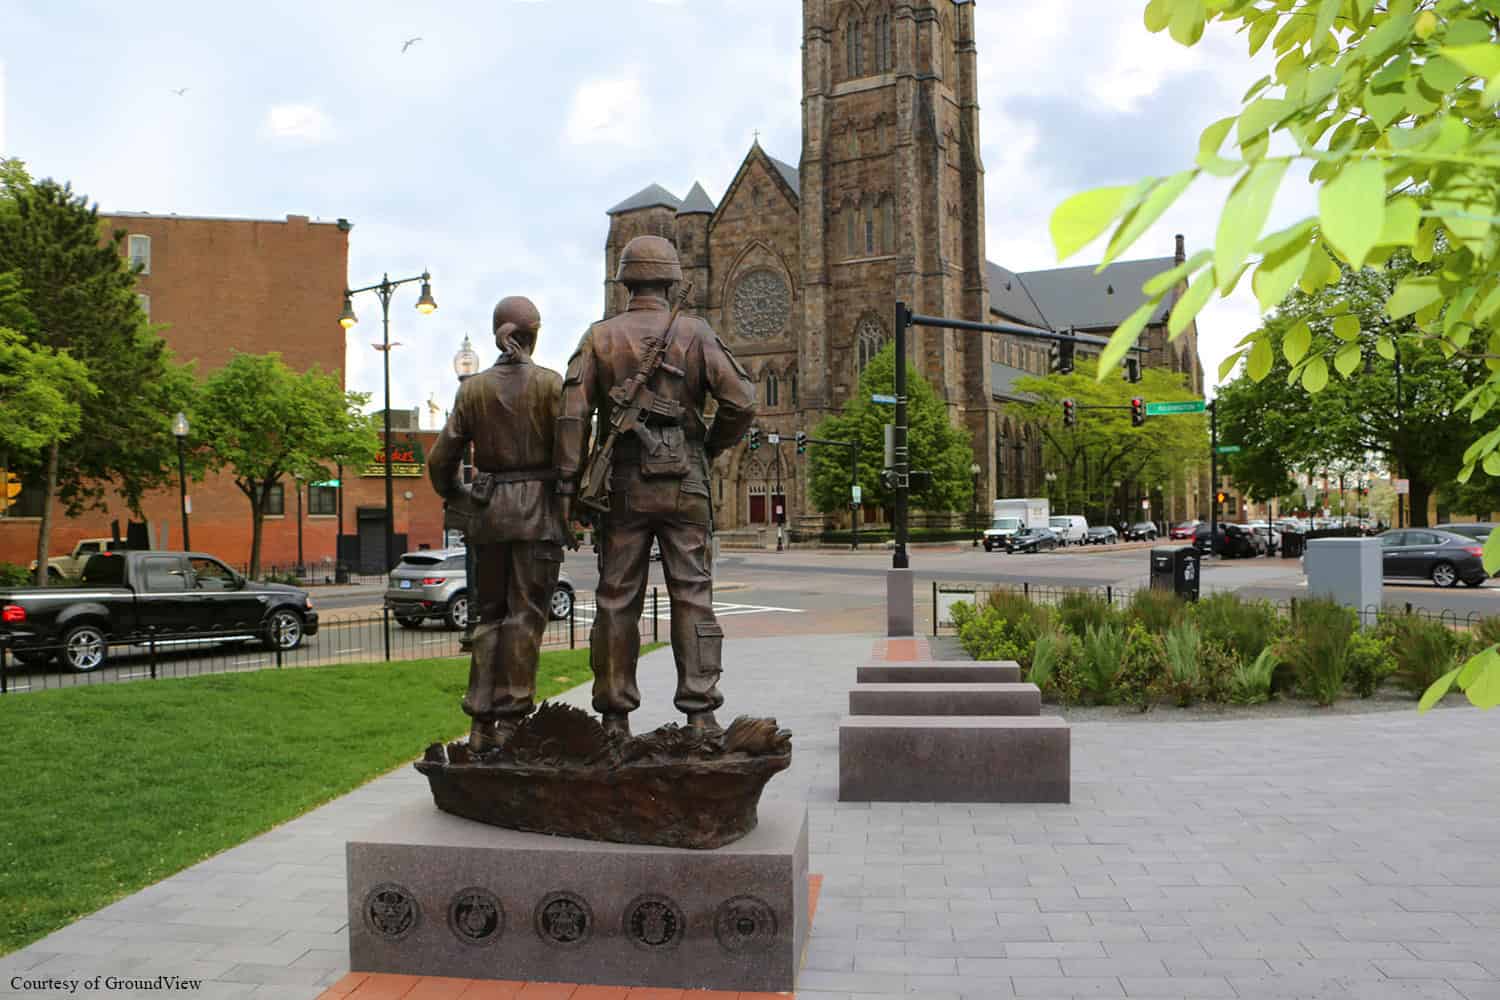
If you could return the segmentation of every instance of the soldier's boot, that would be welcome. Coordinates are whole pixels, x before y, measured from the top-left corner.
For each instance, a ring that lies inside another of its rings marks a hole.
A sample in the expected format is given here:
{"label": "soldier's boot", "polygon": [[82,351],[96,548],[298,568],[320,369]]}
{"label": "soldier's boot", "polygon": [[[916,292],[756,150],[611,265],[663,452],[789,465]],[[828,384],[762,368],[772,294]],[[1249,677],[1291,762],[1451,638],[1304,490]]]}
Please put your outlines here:
{"label": "soldier's boot", "polygon": [[687,712],[687,727],[697,729],[707,734],[717,734],[723,731],[715,716],[714,711]]}
{"label": "soldier's boot", "polygon": [[631,732],[627,713],[605,712],[602,717],[603,727],[607,733],[624,737],[631,737]]}

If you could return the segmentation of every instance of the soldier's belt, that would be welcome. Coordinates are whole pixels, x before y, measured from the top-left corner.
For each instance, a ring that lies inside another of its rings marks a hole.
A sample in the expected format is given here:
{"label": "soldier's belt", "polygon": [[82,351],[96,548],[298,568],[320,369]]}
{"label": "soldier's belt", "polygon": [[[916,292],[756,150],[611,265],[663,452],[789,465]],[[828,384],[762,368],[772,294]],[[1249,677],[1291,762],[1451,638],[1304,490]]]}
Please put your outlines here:
{"label": "soldier's belt", "polygon": [[532,468],[511,469],[498,472],[480,472],[476,478],[480,480],[486,479],[495,484],[526,482],[535,481],[544,482],[558,480],[559,474],[555,467],[530,467]]}

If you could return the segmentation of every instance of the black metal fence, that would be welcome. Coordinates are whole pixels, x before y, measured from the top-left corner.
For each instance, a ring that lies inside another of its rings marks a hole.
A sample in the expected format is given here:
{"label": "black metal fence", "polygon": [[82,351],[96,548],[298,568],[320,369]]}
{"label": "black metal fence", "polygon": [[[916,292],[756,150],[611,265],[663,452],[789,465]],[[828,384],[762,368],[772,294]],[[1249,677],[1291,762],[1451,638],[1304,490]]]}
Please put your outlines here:
{"label": "black metal fence", "polygon": [[[387,609],[378,614],[322,614],[317,635],[292,635],[284,630],[198,632],[186,637],[163,629],[153,630],[127,643],[107,641],[84,632],[75,632],[55,644],[11,649],[0,635],[0,695],[80,685],[338,664],[404,661],[465,656],[464,633],[432,621],[412,627],[400,624]],[[567,617],[549,621],[542,638],[543,649],[586,649],[595,613],[594,594],[578,592]],[[639,627],[642,642],[659,642],[670,633],[670,604],[655,586],[648,591]]]}
{"label": "black metal fence", "polygon": [[[1057,607],[1072,595],[1086,595],[1102,601],[1118,611],[1130,607],[1136,593],[1147,588],[1106,585],[1096,586],[1068,586],[1034,585],[1029,583],[993,584],[952,583],[933,581],[931,588],[932,632],[934,636],[956,633],[951,618],[951,605],[962,600],[982,607],[994,593],[1021,596],[1039,605]],[[1384,615],[1404,614],[1439,623],[1457,631],[1468,631],[1490,616],[1475,612],[1460,613],[1447,609],[1437,612],[1413,606],[1410,602],[1393,602],[1380,606],[1370,605],[1357,611],[1361,626],[1375,626]],[[1265,601],[1273,606],[1284,619],[1295,621],[1300,599],[1277,601],[1246,595],[1238,595],[1245,601]],[[1205,591],[1203,598],[1213,596]]]}

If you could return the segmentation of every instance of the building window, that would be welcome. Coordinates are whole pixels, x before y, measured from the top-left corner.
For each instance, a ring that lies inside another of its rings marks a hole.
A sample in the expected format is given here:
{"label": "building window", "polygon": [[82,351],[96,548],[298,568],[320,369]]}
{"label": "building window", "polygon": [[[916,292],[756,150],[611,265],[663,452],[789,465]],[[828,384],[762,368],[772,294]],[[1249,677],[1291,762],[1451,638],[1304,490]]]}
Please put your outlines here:
{"label": "building window", "polygon": [[798,404],[798,378],[797,373],[794,369],[789,376],[789,386],[790,402],[791,406],[795,408]]}
{"label": "building window", "polygon": [[774,407],[779,405],[779,380],[774,371],[767,371],[764,378],[765,387],[764,392],[764,400],[767,406]]}
{"label": "building window", "polygon": [[876,253],[875,232],[875,215],[873,205],[867,205],[865,212],[865,252],[867,256],[872,256]]}
{"label": "building window", "polygon": [[882,210],[882,217],[883,237],[882,242],[885,254],[896,254],[896,246],[893,201],[889,196],[883,203]]}
{"label": "building window", "polygon": [[891,30],[891,16],[887,14],[876,18],[875,23],[876,66],[877,72],[886,72],[893,68],[894,63]]}
{"label": "building window", "polygon": [[145,235],[133,234],[128,237],[128,252],[131,266],[144,275],[149,275],[151,271],[151,238]]}
{"label": "building window", "polygon": [[338,488],[331,486],[311,485],[309,489],[308,504],[308,511],[310,515],[333,515],[337,513]]}
{"label": "building window", "polygon": [[848,75],[851,79],[862,75],[863,69],[863,26],[861,22],[851,18],[847,25],[846,48]]}
{"label": "building window", "polygon": [[151,299],[149,293],[137,293],[137,300],[139,308],[149,322],[151,318]]}
{"label": "building window", "polygon": [[867,365],[880,351],[886,340],[885,331],[879,320],[872,316],[868,316],[860,322],[856,330],[856,346],[859,372],[863,372]]}
{"label": "building window", "polygon": [[847,256],[852,258],[858,255],[856,240],[856,221],[857,209],[853,207],[845,208],[845,218],[847,249]]}
{"label": "building window", "polygon": [[266,498],[263,514],[278,516],[285,514],[285,507],[284,486],[278,483],[271,486]]}

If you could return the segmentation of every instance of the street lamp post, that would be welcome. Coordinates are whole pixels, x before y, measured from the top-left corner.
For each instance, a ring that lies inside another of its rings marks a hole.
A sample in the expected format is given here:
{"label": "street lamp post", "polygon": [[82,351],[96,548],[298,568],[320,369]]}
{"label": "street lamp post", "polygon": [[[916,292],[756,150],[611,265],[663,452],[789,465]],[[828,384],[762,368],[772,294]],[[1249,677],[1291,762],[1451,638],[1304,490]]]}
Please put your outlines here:
{"label": "street lamp post", "polygon": [[1055,485],[1057,477],[1055,472],[1048,471],[1044,474],[1044,478],[1048,485],[1047,486],[1049,501],[1055,500]]}
{"label": "street lamp post", "polygon": [[416,310],[423,315],[430,315],[438,308],[431,292],[430,275],[426,270],[419,276],[392,281],[385,273],[380,283],[355,289],[346,289],[340,323],[347,331],[358,322],[352,307],[352,296],[368,291],[375,291],[382,304],[383,326],[384,405],[383,438],[385,511],[385,568],[382,572],[389,572],[396,562],[394,538],[394,497],[391,456],[391,445],[389,308],[395,289],[401,285],[421,281],[421,290]]}
{"label": "street lamp post", "polygon": [[180,504],[182,531],[182,547],[185,552],[190,550],[189,521],[188,503],[185,487],[185,459],[184,454],[185,442],[190,430],[188,419],[183,412],[177,412],[172,425],[172,433],[176,439],[179,470]]}
{"label": "street lamp post", "polygon": [[[479,604],[477,599],[478,583],[473,551],[464,530],[464,558],[467,599],[468,603],[463,636],[460,642],[460,648],[468,652],[472,647],[473,636]],[[479,372],[481,361],[466,334],[462,346],[453,359],[453,369],[461,385]],[[463,477],[466,483],[470,478],[473,464],[466,462]]]}
{"label": "street lamp post", "polygon": [[971,463],[970,470],[973,487],[971,507],[971,517],[973,536],[971,547],[977,548],[979,544],[978,487],[981,468],[977,463]]}

